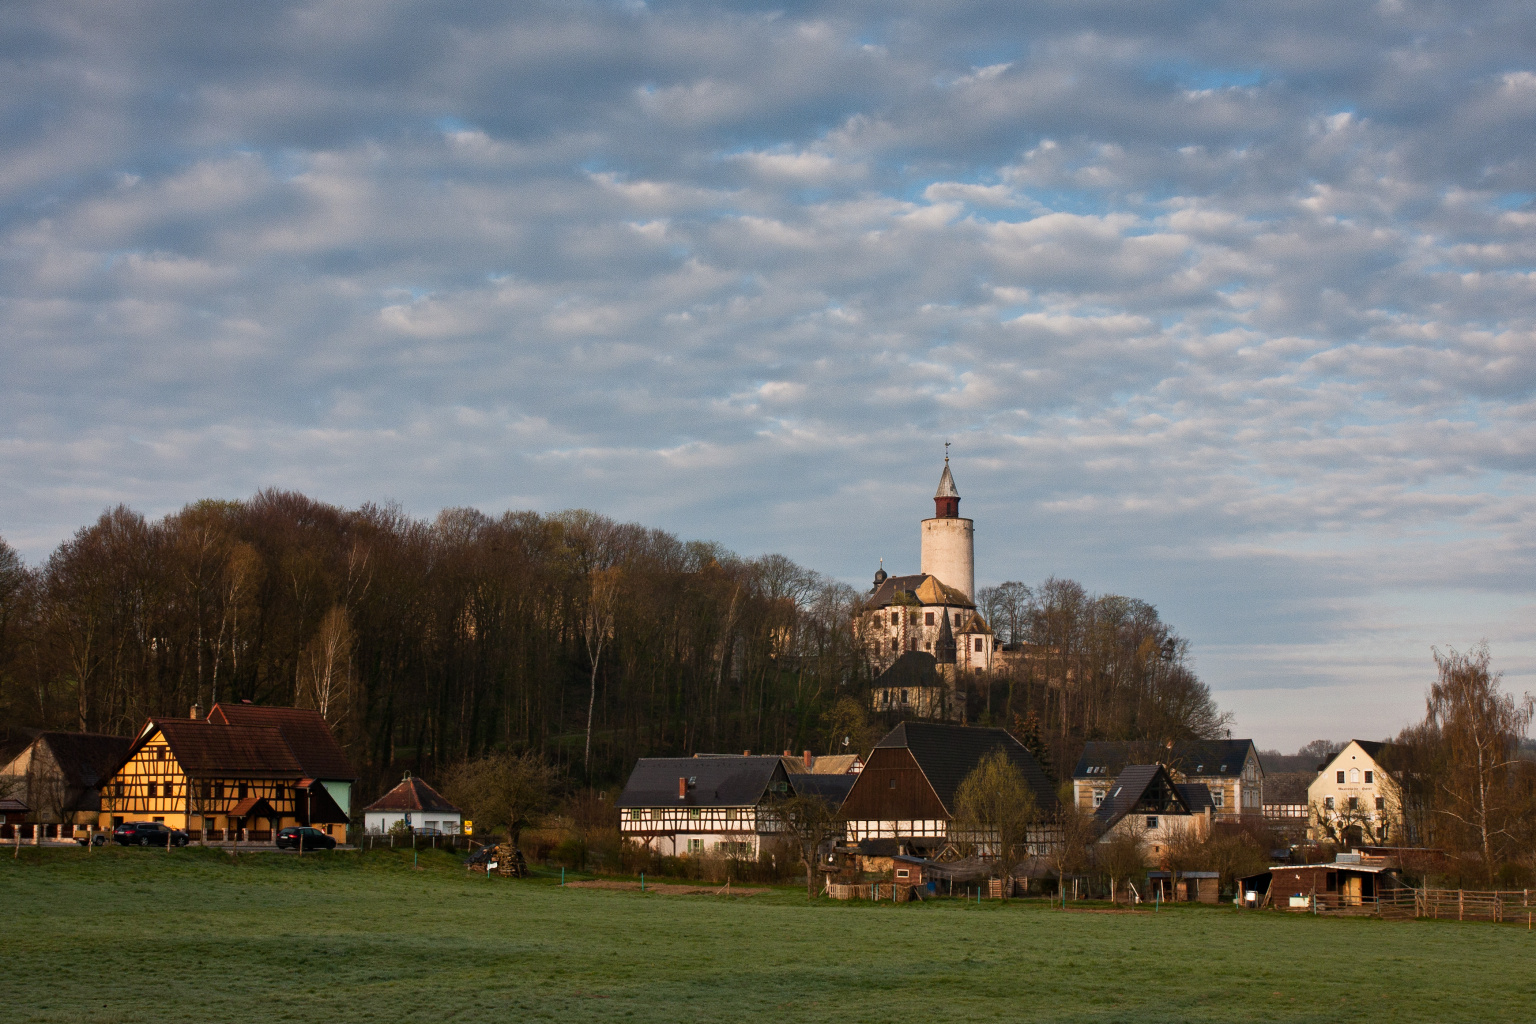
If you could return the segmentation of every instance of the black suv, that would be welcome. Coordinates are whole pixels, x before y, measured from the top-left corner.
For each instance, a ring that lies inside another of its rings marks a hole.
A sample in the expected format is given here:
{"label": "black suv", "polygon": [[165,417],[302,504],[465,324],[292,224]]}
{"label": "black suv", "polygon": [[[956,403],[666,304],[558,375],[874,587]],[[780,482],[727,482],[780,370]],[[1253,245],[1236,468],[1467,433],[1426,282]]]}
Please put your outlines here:
{"label": "black suv", "polygon": [[303,826],[287,826],[278,831],[275,843],[278,848],[299,849],[302,841],[302,850],[334,849],[337,844],[335,839],[316,828]]}
{"label": "black suv", "polygon": [[189,841],[188,834],[182,830],[169,828],[161,822],[126,822],[113,828],[113,839],[118,845],[159,846],[186,846]]}

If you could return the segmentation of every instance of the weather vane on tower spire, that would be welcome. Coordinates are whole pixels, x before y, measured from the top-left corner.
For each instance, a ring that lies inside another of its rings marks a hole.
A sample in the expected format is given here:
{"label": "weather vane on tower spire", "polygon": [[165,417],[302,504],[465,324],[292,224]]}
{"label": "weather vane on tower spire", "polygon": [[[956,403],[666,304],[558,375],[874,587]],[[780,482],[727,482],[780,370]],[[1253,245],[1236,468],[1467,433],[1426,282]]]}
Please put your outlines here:
{"label": "weather vane on tower spire", "polygon": [[944,443],[945,453],[945,461],[947,465],[949,459],[949,455],[948,450],[950,446],[951,442],[947,441]]}

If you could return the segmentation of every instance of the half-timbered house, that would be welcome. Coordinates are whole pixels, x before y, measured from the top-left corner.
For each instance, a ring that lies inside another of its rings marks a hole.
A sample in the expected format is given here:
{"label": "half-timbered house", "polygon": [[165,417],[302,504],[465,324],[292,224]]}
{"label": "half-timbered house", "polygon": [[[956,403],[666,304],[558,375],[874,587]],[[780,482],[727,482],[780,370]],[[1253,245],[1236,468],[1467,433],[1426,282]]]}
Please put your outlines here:
{"label": "half-timbered house", "polygon": [[135,736],[124,759],[103,782],[99,827],[109,828],[127,821],[153,820],[195,835],[211,832],[218,836],[255,832],[259,836],[290,824],[312,825],[345,842],[347,818],[324,784],[305,769],[335,753],[308,749],[298,733],[286,734],[275,725],[227,724],[217,706],[207,719],[199,717],[197,708],[188,719],[150,719]]}
{"label": "half-timbered house", "polygon": [[[661,854],[671,856],[727,855],[756,858],[762,850],[765,839],[779,830],[769,804],[794,794],[781,757],[744,755],[683,758],[643,758],[638,761],[618,801],[621,835]],[[841,776],[810,776],[821,780],[835,780]]]}
{"label": "half-timbered house", "polygon": [[106,774],[122,761],[131,742],[127,737],[98,734],[47,731],[40,733],[8,763],[0,771],[6,790],[30,809],[33,820],[46,823],[94,824],[100,812],[101,783]]}
{"label": "half-timbered house", "polygon": [[855,844],[872,839],[947,839],[956,813],[955,796],[961,784],[987,754],[1000,749],[1020,770],[1041,812],[1047,816],[1055,812],[1058,801],[1049,780],[1027,748],[1004,729],[971,727],[929,722],[903,722],[877,743],[843,804],[847,841]]}

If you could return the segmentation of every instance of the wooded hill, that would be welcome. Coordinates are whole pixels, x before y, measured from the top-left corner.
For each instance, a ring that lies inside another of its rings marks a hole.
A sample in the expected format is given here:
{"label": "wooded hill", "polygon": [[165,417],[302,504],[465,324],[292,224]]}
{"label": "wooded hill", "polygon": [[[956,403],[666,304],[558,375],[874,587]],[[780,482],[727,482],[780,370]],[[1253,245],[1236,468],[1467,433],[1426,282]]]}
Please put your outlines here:
{"label": "wooded hill", "polygon": [[[865,720],[870,675],[851,626],[863,594],[776,555],[745,560],[721,548],[577,510],[548,516],[449,509],[429,523],[376,504],[346,511],[290,492],[264,491],[246,502],[203,501],[154,523],[120,505],[64,543],[40,567],[28,567],[0,540],[0,719],[14,726],[130,733],[150,715],[186,715],[192,705],[239,700],[319,708],[333,724],[361,772],[365,795],[406,768],[428,775],[489,750],[538,751],[568,773],[573,784],[607,785],[622,780],[636,757],[712,751],[830,749],[847,734],[867,746],[884,724]],[[1049,655],[971,688],[972,719],[1030,723],[1034,741],[1055,765],[1070,765],[1083,738],[1173,739],[1210,734],[1222,724],[1207,688],[1183,665],[1185,644],[1142,601],[1089,595],[1071,581],[1052,580],[1036,589],[1010,584],[1006,640],[1038,643]]]}

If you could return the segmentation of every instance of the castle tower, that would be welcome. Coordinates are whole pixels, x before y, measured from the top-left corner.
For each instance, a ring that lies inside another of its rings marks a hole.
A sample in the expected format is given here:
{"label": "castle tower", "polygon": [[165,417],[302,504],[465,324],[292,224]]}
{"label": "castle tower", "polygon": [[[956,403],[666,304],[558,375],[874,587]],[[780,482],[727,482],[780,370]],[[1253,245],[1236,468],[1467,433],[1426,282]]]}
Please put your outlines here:
{"label": "castle tower", "polygon": [[947,453],[944,468],[935,497],[935,517],[921,521],[921,572],[934,576],[941,582],[962,591],[970,601],[975,599],[974,570],[974,521],[959,516],[960,497],[950,470]]}

